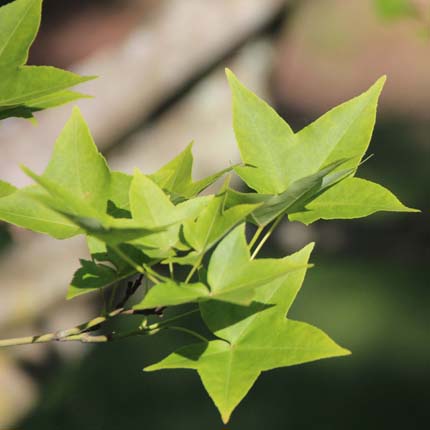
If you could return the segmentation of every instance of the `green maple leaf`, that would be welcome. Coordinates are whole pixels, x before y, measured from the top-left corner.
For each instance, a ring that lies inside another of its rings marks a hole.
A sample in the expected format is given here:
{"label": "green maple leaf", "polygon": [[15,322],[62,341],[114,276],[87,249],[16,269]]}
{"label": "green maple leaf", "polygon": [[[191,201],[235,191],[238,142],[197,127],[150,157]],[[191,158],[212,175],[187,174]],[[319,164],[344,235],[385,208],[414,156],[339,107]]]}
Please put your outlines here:
{"label": "green maple leaf", "polygon": [[163,252],[175,247],[179,240],[180,223],[188,219],[194,220],[202,210],[212,200],[213,196],[195,197],[176,205],[172,202],[164,191],[153,180],[136,170],[130,186],[130,206],[133,219],[144,222],[151,227],[158,228],[165,226],[170,226],[165,231],[151,235],[135,241],[134,243],[145,248],[150,248]]}
{"label": "green maple leaf", "polygon": [[374,0],[374,4],[377,12],[382,18],[389,19],[394,19],[412,17],[418,17],[419,13],[418,9],[411,0]]}
{"label": "green maple leaf", "polygon": [[97,212],[105,213],[109,194],[111,177],[109,168],[104,158],[97,149],[89,129],[78,108],[75,107],[71,116],[62,131],[56,142],[51,159],[42,176],[64,188],[90,206]]}
{"label": "green maple leaf", "polygon": [[255,290],[283,276],[292,271],[300,269],[302,266],[290,262],[290,258],[276,259],[265,259],[251,260],[249,249],[245,235],[245,225],[242,224],[229,233],[217,246],[209,261],[207,276],[208,286],[200,282],[191,284],[179,283],[172,281],[155,285],[135,308],[140,310],[162,306],[169,306],[204,300],[216,300],[234,303],[249,304],[255,295]]}
{"label": "green maple leaf", "polygon": [[98,150],[93,140],[87,125],[78,108],[74,108],[71,116],[57,139],[51,159],[43,174],[39,176],[27,168],[23,167],[24,172],[37,182],[39,186],[49,193],[40,193],[38,187],[33,190],[34,196],[47,204],[47,206],[63,215],[70,213],[79,217],[96,218],[105,218],[107,204],[110,188],[110,171],[105,160]]}
{"label": "green maple leaf", "polygon": [[0,8],[0,73],[2,77],[0,84],[0,120],[12,116],[31,118],[33,112],[76,100],[84,95],[66,89],[93,78],[94,77],[82,77],[73,73],[52,67],[42,66],[25,66],[28,56],[28,52],[40,26],[42,0],[16,0],[13,2]]}
{"label": "green maple leaf", "polygon": [[44,176],[39,176],[26,167],[23,167],[24,172],[38,183],[47,193],[40,193],[38,189],[34,190],[29,197],[41,202],[47,208],[64,217],[81,229],[77,233],[83,232],[107,243],[112,246],[142,238],[164,230],[170,226],[155,226],[144,222],[140,222],[134,219],[124,218],[114,218],[92,206],[84,199],[78,196],[64,187]]}
{"label": "green maple leaf", "polygon": [[[244,397],[262,372],[275,368],[289,366],[335,356],[348,355],[349,351],[339,346],[320,330],[308,324],[287,319],[285,316],[302,284],[306,271],[305,267],[257,289],[253,303],[248,307],[212,301],[200,304],[202,316],[208,327],[219,339],[204,343],[193,344],[180,349],[160,362],[146,368],[146,371],[177,368],[194,369],[198,371],[204,386],[220,411],[223,421],[227,423],[232,412]],[[287,257],[291,264],[306,266],[313,246],[312,243],[297,253]]]}
{"label": "green maple leaf", "polygon": [[0,199],[0,218],[23,227],[39,232],[47,233],[57,238],[66,238],[84,232],[113,244],[126,242],[164,229],[128,218],[117,219],[109,215],[107,211],[109,200],[120,207],[128,204],[129,198],[125,200],[118,188],[127,182],[127,178],[117,172],[111,173],[105,160],[96,147],[86,123],[80,113],[76,107],[57,140],[50,162],[42,175],[37,175],[27,168],[22,168],[38,185],[22,189]]}
{"label": "green maple leaf", "polygon": [[259,203],[255,204],[237,204],[225,210],[226,195],[227,181],[220,193],[212,199],[206,207],[201,212],[198,218],[184,223],[183,231],[185,240],[195,251],[194,255],[198,256],[203,254],[209,249],[221,238],[229,231],[260,205]]}
{"label": "green maple leaf", "polygon": [[[374,126],[378,99],[386,77],[380,78],[368,91],[334,108],[297,133],[266,103],[245,87],[231,72],[227,70],[227,75],[233,95],[233,110],[235,134],[245,166],[235,168],[236,172],[249,186],[261,194],[277,195],[281,194],[297,181],[315,174],[323,168],[342,159],[349,159],[339,168],[356,170],[368,147]],[[336,218],[356,218],[378,211],[413,211],[392,198],[392,194],[384,188],[368,181],[359,182],[361,194],[355,194],[358,182],[350,179],[344,183],[341,181],[330,189],[330,200],[339,197],[336,207]],[[313,220],[325,217],[323,213],[309,201],[309,206],[304,207],[306,211],[311,210]],[[351,204],[342,205],[345,193],[355,197],[354,211]],[[371,211],[368,204],[368,197],[372,196]],[[293,219],[301,221],[301,216],[296,214]],[[321,194],[319,202],[323,201],[325,193]],[[305,214],[304,222],[308,220]]]}
{"label": "green maple leaf", "polygon": [[197,181],[193,181],[192,176],[193,160],[192,149],[193,143],[191,143],[180,154],[149,177],[163,189],[169,193],[173,201],[176,202],[191,198],[197,195],[213,183],[224,174],[233,168],[228,168],[203,179]]}
{"label": "green maple leaf", "polygon": [[[97,150],[87,125],[76,107],[71,117],[57,139],[51,159],[42,176],[35,175],[27,169],[26,172],[41,184],[35,186],[26,187],[0,199],[0,219],[4,220],[35,231],[49,234],[57,238],[65,238],[78,234],[80,230],[66,215],[54,209],[62,208],[66,212],[72,208],[81,216],[94,217],[105,212],[110,188],[110,172],[105,160]],[[45,192],[46,187],[55,194],[55,200],[50,199],[49,193]],[[52,202],[50,206],[42,203],[48,201]]]}

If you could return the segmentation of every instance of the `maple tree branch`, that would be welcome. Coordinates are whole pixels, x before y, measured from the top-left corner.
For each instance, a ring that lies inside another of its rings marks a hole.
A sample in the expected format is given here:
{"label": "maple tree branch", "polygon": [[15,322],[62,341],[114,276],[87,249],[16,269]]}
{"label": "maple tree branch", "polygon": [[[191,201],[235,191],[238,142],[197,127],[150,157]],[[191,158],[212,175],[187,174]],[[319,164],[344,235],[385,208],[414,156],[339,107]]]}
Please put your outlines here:
{"label": "maple tree branch", "polygon": [[[89,332],[98,330],[103,323],[120,315],[157,315],[161,316],[164,308],[158,308],[142,310],[138,310],[122,308],[118,308],[106,315],[97,317],[83,324],[64,330],[40,335],[15,338],[0,340],[0,348],[12,346],[34,344],[39,343],[77,341],[84,343],[103,343],[122,339],[128,337],[140,335],[150,335],[155,334],[162,329],[167,328],[170,323],[186,317],[199,311],[199,309],[195,309],[175,316],[162,322],[146,325],[145,319],[139,328],[128,332],[112,332],[107,334],[93,335]],[[181,327],[182,331],[188,330]],[[176,330],[180,329],[175,327]]]}

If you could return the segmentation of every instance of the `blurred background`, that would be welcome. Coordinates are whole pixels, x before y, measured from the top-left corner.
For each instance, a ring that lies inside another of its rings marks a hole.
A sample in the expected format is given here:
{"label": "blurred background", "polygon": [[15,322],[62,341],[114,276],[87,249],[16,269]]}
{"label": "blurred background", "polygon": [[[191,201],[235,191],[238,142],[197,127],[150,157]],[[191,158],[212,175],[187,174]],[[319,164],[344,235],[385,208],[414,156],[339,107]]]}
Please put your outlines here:
{"label": "blurred background", "polygon": [[[350,357],[329,360],[264,373],[234,414],[229,429],[422,429],[428,426],[430,394],[430,218],[430,0],[418,0],[45,0],[41,31],[31,51],[30,63],[61,66],[85,74],[101,76],[79,88],[96,98],[78,102],[99,145],[113,168],[131,171],[136,166],[151,173],[194,139],[197,178],[238,160],[231,124],[230,96],[223,70],[227,65],[254,91],[273,104],[296,131],[331,107],[367,89],[382,73],[388,76],[369,153],[376,155],[359,170],[359,175],[387,186],[408,206],[422,209],[422,214],[377,214],[363,220],[319,222],[307,228],[297,223],[283,223],[265,253],[281,256],[316,240],[315,263],[289,316],[318,325],[354,354]],[[35,345],[0,350],[0,428],[27,430],[112,430],[120,428],[153,428],[222,429],[218,415],[194,371],[173,371],[145,374],[140,370],[191,339],[178,334],[149,339],[133,339],[94,347],[64,344]],[[64,297],[69,279],[86,251],[81,239],[58,241],[4,225],[0,226],[0,337],[27,335],[68,327],[94,316],[97,311],[93,298],[85,296],[66,303]],[[37,114],[37,126],[22,120],[4,120],[0,129],[0,177],[20,187],[28,182],[17,166],[22,162],[40,173],[48,160],[54,141],[71,111],[71,105]]]}

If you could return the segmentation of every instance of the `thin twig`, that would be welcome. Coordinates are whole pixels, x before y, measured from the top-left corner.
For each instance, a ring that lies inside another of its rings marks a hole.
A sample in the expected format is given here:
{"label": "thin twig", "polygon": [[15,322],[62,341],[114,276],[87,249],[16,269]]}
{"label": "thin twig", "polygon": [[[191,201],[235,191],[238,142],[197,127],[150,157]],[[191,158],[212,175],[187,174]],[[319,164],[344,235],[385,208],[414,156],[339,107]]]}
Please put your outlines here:
{"label": "thin twig", "polygon": [[283,218],[284,214],[281,214],[275,221],[267,232],[254,251],[251,257],[252,261],[257,255],[265,243],[269,238],[277,226]]}
{"label": "thin twig", "polygon": [[133,282],[130,281],[127,286],[127,287],[124,298],[117,304],[116,309],[120,308],[124,308],[124,307],[128,301],[136,292],[142,284],[143,276],[141,273],[138,278]]}
{"label": "thin twig", "polygon": [[105,322],[120,315],[161,315],[165,308],[158,308],[142,310],[119,308],[111,312],[107,315],[97,317],[85,323],[69,329],[37,336],[32,336],[0,340],[0,348],[5,347],[39,343],[56,342],[79,341],[83,343],[97,343],[113,341],[136,335],[154,334],[172,322],[186,317],[199,311],[199,309],[192,310],[158,323],[154,323],[148,326],[144,324],[137,330],[131,332],[119,333],[114,333],[99,335],[93,335],[89,332],[96,330]]}
{"label": "thin twig", "polygon": [[255,232],[250,242],[249,243],[248,247],[250,251],[254,245],[261,234],[265,226],[264,225],[260,225]]}

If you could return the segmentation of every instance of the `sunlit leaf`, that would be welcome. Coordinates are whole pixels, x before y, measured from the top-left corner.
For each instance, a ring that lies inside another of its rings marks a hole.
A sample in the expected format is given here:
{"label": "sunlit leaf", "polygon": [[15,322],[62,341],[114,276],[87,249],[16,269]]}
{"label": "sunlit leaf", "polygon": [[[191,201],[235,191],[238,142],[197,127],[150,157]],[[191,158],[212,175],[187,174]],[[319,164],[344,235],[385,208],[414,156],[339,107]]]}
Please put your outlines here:
{"label": "sunlit leaf", "polygon": [[244,223],[227,235],[219,244],[210,259],[207,276],[208,288],[202,283],[185,284],[172,281],[155,285],[148,293],[142,302],[134,308],[140,309],[181,304],[195,301],[214,300],[249,305],[255,295],[255,290],[293,271],[300,269],[302,266],[290,263],[289,258],[277,259],[265,259],[251,260],[248,245],[246,241]]}
{"label": "sunlit leaf", "polygon": [[206,252],[210,248],[229,231],[235,226],[241,222],[254,210],[260,205],[256,204],[242,204],[234,206],[224,211],[226,195],[223,192],[212,200],[202,211],[198,218],[194,221],[189,221],[184,223],[184,236],[187,243],[199,254]]}
{"label": "sunlit leaf", "polygon": [[18,190],[0,198],[0,219],[10,223],[36,232],[48,234],[58,239],[64,239],[76,235],[79,231],[79,227],[64,216],[47,207],[36,199],[34,198],[35,194],[46,194],[39,186],[32,186]]}
{"label": "sunlit leaf", "polygon": [[203,179],[197,181],[193,181],[192,176],[193,159],[192,150],[192,143],[176,157],[149,177],[163,189],[169,193],[173,201],[177,202],[194,197],[213,183],[225,173],[233,168],[228,168]]}
{"label": "sunlit leaf", "polygon": [[[330,357],[346,355],[350,352],[339,346],[320,330],[310,325],[284,318],[302,284],[306,269],[303,268],[256,290],[254,302],[248,307],[213,301],[201,303],[201,309],[203,318],[210,329],[219,339],[210,342],[190,345],[180,349],[157,364],[147,367],[146,371],[177,368],[193,369],[197,370],[205,387],[220,412],[224,422],[228,421],[233,411],[252,386],[262,371],[299,364]],[[312,246],[308,246],[300,252],[288,257],[289,263],[306,266]]]}
{"label": "sunlit leaf", "polygon": [[420,212],[404,206],[390,191],[378,184],[358,178],[347,178],[311,201],[302,211],[290,214],[288,218],[292,221],[298,221],[309,224],[319,219],[349,219],[353,218],[364,217],[379,211],[404,212]]}

